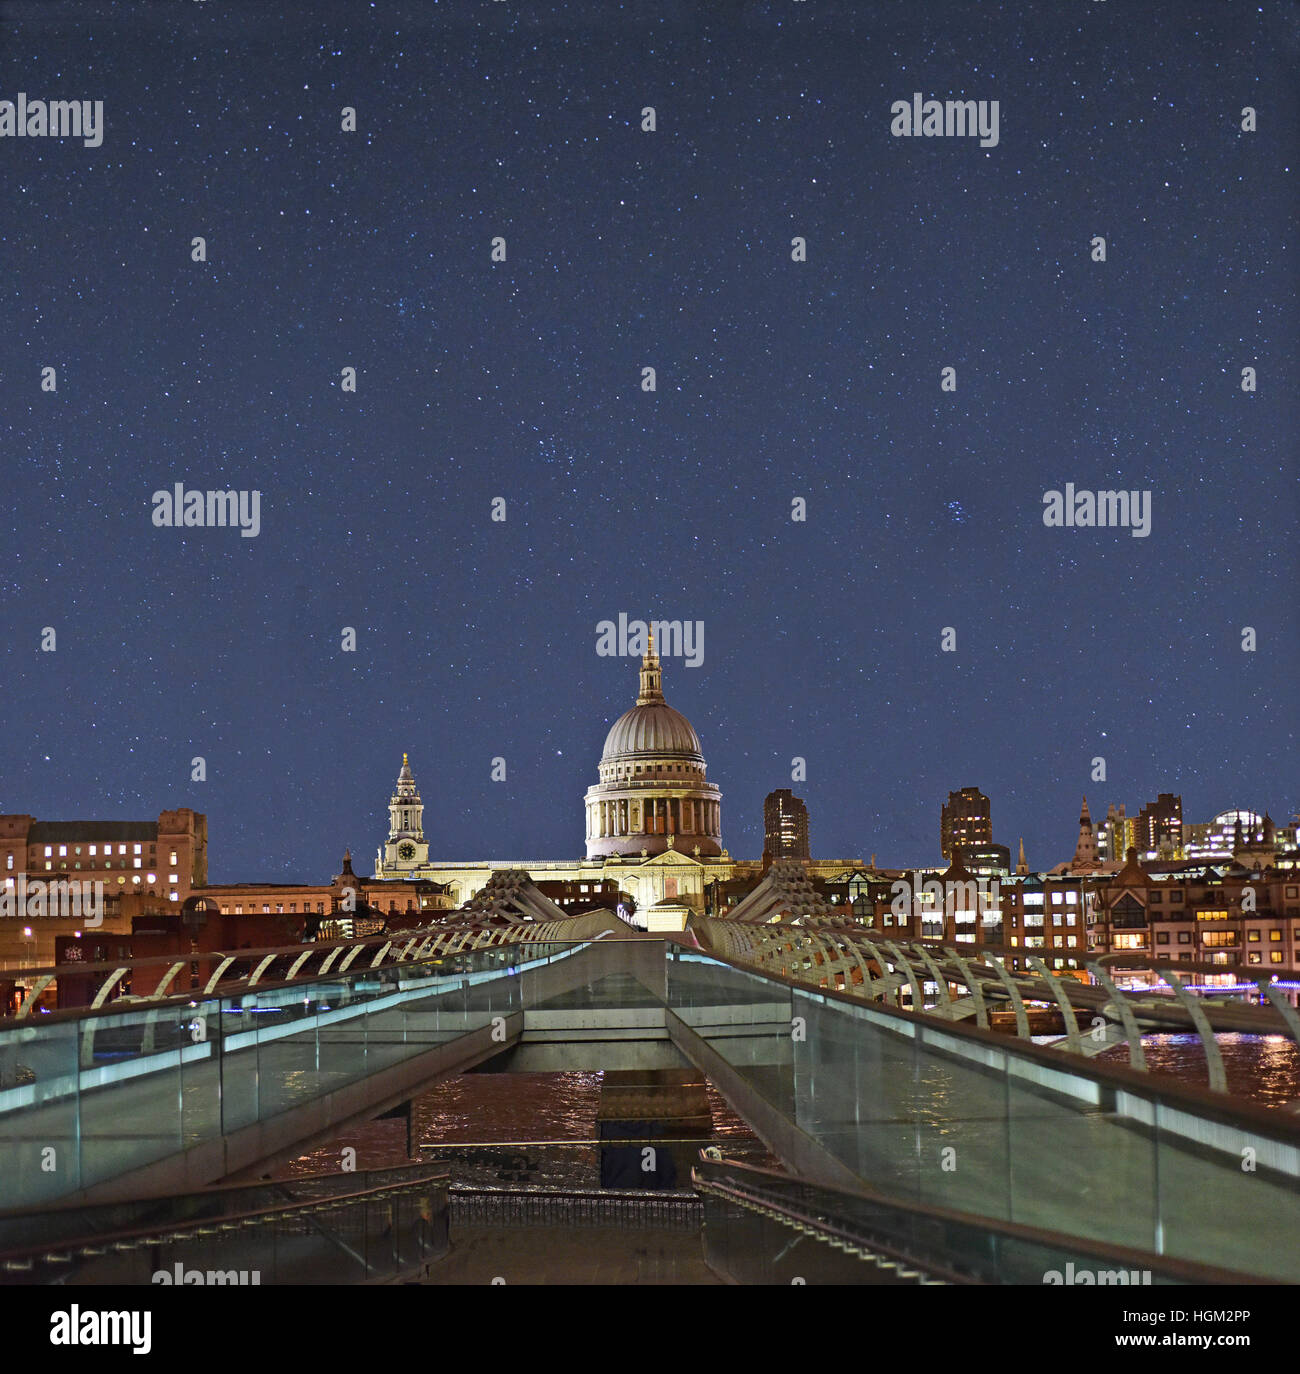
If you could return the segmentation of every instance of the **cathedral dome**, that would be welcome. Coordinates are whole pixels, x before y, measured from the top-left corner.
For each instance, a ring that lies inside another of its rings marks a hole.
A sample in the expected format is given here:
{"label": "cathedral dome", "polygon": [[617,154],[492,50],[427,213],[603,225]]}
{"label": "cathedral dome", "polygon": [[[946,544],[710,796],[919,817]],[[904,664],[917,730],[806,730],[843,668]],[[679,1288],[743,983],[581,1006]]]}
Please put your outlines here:
{"label": "cathedral dome", "polygon": [[661,666],[651,640],[640,670],[640,689],[635,705],[620,716],[608,732],[599,766],[599,781],[585,795],[587,858],[657,855],[675,848],[698,857],[720,856],[720,791],[708,780],[699,737],[685,716],[667,704],[663,696]]}
{"label": "cathedral dome", "polygon": [[681,713],[663,702],[634,705],[615,722],[606,739],[601,762],[615,761],[634,754],[664,755],[685,755],[703,764],[702,748],[698,736],[689,722]]}

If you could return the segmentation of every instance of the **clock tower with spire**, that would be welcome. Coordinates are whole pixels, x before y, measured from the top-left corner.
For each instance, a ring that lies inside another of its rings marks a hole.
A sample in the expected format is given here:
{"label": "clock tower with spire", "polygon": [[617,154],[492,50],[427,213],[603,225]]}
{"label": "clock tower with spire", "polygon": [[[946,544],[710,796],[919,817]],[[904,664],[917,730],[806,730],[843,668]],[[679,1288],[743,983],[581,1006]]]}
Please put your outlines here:
{"label": "clock tower with spire", "polygon": [[408,756],[405,752],[395,791],[390,800],[390,827],[386,843],[377,858],[376,877],[395,878],[409,876],[412,871],[428,865],[429,853],[422,822],[423,806],[409,764]]}

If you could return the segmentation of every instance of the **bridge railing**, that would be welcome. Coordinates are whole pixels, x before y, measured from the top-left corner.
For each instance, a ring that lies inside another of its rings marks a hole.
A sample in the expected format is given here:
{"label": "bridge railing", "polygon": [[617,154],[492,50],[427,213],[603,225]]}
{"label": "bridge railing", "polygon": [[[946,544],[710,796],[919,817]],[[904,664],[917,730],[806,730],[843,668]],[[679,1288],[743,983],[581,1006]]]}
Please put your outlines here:
{"label": "bridge railing", "polygon": [[823,990],[678,947],[668,953],[667,998],[674,1039],[757,1127],[786,1132],[779,1154],[788,1160],[809,1142],[809,1160],[827,1160],[825,1180],[851,1177],[887,1196],[1292,1282],[1300,1278],[1300,1118],[1128,1069],[1084,1060],[993,1032]]}
{"label": "bridge railing", "polygon": [[[715,1155],[700,1159],[692,1179],[704,1202],[704,1242],[709,1265],[736,1281],[748,1284],[805,1282],[1018,1285],[1212,1285],[1257,1282],[1249,1276],[1145,1252],[1101,1245],[1074,1237],[822,1185]],[[795,1247],[791,1241],[801,1235],[814,1243]]]}
{"label": "bridge railing", "polygon": [[415,1275],[448,1250],[449,1190],[446,1168],[419,1164],[389,1169],[295,1177],[273,1182],[219,1186],[180,1196],[0,1215],[0,1283],[21,1284],[238,1286],[391,1281]]}
{"label": "bridge railing", "polygon": [[330,1092],[403,1063],[469,1033],[489,1027],[521,1010],[518,970],[566,956],[582,945],[514,943],[460,951],[452,964],[439,958],[374,967],[359,963],[331,974],[226,993],[175,997],[0,1024],[0,1145],[7,1165],[0,1178],[0,1207],[24,1206],[86,1190],[270,1119]]}

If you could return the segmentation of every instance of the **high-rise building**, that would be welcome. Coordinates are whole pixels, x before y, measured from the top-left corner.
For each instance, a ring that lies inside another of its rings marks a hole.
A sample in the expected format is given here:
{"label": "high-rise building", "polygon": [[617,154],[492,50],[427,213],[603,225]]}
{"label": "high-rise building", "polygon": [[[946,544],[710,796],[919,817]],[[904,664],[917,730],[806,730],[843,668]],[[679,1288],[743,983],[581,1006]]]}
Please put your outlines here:
{"label": "high-rise building", "polygon": [[1181,795],[1161,793],[1155,802],[1140,809],[1136,824],[1136,846],[1141,856],[1177,858],[1181,856],[1183,847]]}
{"label": "high-rise building", "polygon": [[764,855],[774,860],[791,858],[810,859],[808,817],[807,808],[803,800],[793,795],[790,789],[777,789],[767,795],[764,804]]}
{"label": "high-rise building", "polygon": [[1098,858],[1107,862],[1122,863],[1129,847],[1137,847],[1137,818],[1126,815],[1126,807],[1124,803],[1117,805],[1110,803],[1105,818],[1096,828],[1096,849]]}
{"label": "high-rise building", "polygon": [[992,844],[991,812],[989,799],[977,787],[967,787],[949,794],[947,803],[941,809],[941,852],[945,858],[951,860],[957,857],[957,849],[964,846]]}

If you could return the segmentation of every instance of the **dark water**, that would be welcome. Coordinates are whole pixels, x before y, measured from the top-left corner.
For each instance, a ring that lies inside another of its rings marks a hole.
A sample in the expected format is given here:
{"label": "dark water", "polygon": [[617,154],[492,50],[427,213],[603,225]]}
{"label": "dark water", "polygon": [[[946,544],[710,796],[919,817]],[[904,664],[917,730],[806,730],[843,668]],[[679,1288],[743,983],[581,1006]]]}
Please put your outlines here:
{"label": "dark water", "polygon": [[[413,1159],[445,1159],[456,1182],[583,1188],[599,1186],[597,1147],[578,1143],[594,1138],[603,1075],[597,1072],[511,1074],[464,1074],[441,1083],[412,1103]],[[1300,1049],[1284,1036],[1218,1035],[1230,1093],[1276,1108],[1300,1099]],[[405,1121],[393,1119],[369,1122],[339,1133],[331,1143],[298,1158],[281,1172],[291,1174],[339,1170],[347,1147],[356,1151],[355,1169],[391,1167],[407,1162]],[[1195,1033],[1144,1036],[1147,1069],[1201,1089],[1208,1086],[1204,1049]],[[709,1083],[714,1140],[729,1155],[769,1168],[777,1165],[749,1127]],[[1118,1046],[1097,1056],[1099,1061],[1128,1064],[1128,1049]]]}
{"label": "dark water", "polygon": [[[441,1083],[414,1101],[412,1108],[413,1157],[423,1160],[446,1159],[455,1182],[586,1188],[599,1186],[599,1164],[596,1146],[553,1142],[589,1142],[597,1133],[596,1119],[603,1075],[598,1072],[464,1074]],[[296,1174],[338,1170],[347,1147],[356,1150],[355,1169],[393,1167],[407,1162],[405,1121],[394,1119],[373,1121],[339,1133],[331,1143],[298,1158],[282,1172]],[[709,1083],[708,1092],[713,1119],[713,1140],[731,1156],[771,1167],[776,1165],[752,1131]]]}
{"label": "dark water", "polygon": [[[1229,1093],[1275,1108],[1300,1099],[1300,1048],[1287,1037],[1220,1033],[1216,1038],[1222,1056]],[[1208,1076],[1204,1047],[1196,1033],[1143,1036],[1143,1045],[1148,1071],[1172,1076],[1188,1086],[1208,1088]],[[1127,1047],[1115,1047],[1098,1054],[1097,1061],[1127,1065],[1130,1057]]]}

